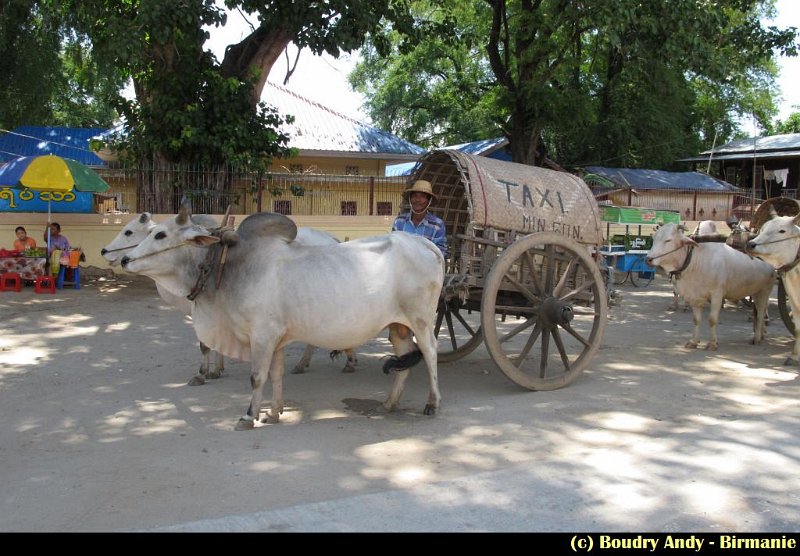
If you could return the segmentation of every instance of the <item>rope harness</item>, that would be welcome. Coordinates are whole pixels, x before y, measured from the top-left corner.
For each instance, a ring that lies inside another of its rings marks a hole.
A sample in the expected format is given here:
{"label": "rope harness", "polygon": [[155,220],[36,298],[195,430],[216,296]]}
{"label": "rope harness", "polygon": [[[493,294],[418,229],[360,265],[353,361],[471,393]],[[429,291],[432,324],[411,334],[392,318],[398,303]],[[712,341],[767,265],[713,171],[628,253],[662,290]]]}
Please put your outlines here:
{"label": "rope harness", "polygon": [[125,250],[131,250],[137,247],[141,243],[138,243],[133,245],[114,249],[109,249],[105,250],[105,253],[111,253],[120,251]]}
{"label": "rope harness", "polygon": [[687,248],[688,250],[687,255],[681,267],[669,273],[670,278],[675,278],[676,280],[680,278],[683,271],[685,271],[691,262],[694,246],[689,244]]}
{"label": "rope harness", "polygon": [[[229,244],[221,241],[210,246],[203,262],[198,265],[199,274],[194,286],[186,298],[193,301],[205,290],[210,274],[215,271],[215,289],[219,289],[221,283],[223,270],[226,262]],[[233,225],[234,216],[226,216],[223,220],[223,225],[218,228],[209,231],[209,235],[216,237],[221,239],[226,232],[234,230]]]}

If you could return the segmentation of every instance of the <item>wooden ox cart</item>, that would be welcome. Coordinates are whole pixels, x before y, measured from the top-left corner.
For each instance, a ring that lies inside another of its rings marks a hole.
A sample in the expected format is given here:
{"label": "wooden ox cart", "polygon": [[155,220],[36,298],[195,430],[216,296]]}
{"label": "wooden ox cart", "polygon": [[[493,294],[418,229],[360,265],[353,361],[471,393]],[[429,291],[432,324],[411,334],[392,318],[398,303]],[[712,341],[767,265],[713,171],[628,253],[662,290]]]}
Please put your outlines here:
{"label": "wooden ox cart", "polygon": [[607,300],[603,278],[594,255],[603,242],[600,210],[589,188],[579,177],[566,173],[474,156],[451,150],[436,150],[423,157],[414,169],[411,182],[421,178],[430,182],[439,200],[431,209],[446,222],[450,251],[436,328],[439,341],[439,362],[456,361],[484,344],[494,362],[511,381],[530,390],[551,390],[571,384],[587,366],[601,345],[607,318]]}

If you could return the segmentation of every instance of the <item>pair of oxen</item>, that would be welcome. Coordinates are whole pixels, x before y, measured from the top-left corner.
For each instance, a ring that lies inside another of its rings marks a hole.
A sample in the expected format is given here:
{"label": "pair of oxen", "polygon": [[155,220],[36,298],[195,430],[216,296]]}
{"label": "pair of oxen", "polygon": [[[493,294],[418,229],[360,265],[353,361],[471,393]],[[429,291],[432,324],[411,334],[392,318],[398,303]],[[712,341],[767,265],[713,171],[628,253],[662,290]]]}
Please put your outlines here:
{"label": "pair of oxen", "polygon": [[[252,397],[249,407],[236,426],[237,430],[252,429],[259,416],[263,386],[268,378],[272,386],[272,402],[264,421],[276,424],[283,409],[284,346],[296,341],[337,351],[350,351],[348,358],[352,366],[352,349],[366,342],[388,327],[395,354],[383,370],[396,370],[394,384],[382,408],[388,412],[397,408],[411,366],[423,358],[428,369],[430,391],[424,414],[433,415],[442,400],[438,387],[436,342],[434,327],[445,264],[440,250],[426,238],[399,232],[341,243],[322,231],[297,227],[291,219],[273,212],[248,215],[236,231],[222,229],[210,215],[193,215],[185,204],[176,216],[156,224],[147,212],[129,223],[101,253],[112,264],[119,263],[125,270],[153,278],[162,298],[190,316],[206,360],[189,384],[202,384],[206,378],[218,376],[222,369],[221,354],[251,362]],[[220,275],[203,280],[210,260],[223,265]],[[209,372],[209,348],[218,351],[217,368]],[[220,256],[207,256],[212,249],[220,250]]]}
{"label": "pair of oxen", "polygon": [[659,267],[671,276],[676,293],[683,297],[693,310],[693,335],[685,347],[697,347],[700,339],[700,327],[705,305],[710,303],[709,316],[710,338],[706,349],[714,350],[718,349],[717,326],[721,307],[725,300],[739,300],[749,296],[753,302],[755,311],[753,344],[759,344],[765,337],[764,323],[770,295],[775,285],[776,272],[781,275],[790,305],[795,332],[795,340],[792,352],[785,361],[786,365],[797,365],[800,352],[800,239],[800,217],[780,216],[772,209],[770,219],[762,226],[757,235],[747,240],[744,253],[724,243],[714,242],[699,243],[684,234],[683,228],[673,223],[661,226],[654,235],[652,248],[648,252],[646,260],[649,265]]}

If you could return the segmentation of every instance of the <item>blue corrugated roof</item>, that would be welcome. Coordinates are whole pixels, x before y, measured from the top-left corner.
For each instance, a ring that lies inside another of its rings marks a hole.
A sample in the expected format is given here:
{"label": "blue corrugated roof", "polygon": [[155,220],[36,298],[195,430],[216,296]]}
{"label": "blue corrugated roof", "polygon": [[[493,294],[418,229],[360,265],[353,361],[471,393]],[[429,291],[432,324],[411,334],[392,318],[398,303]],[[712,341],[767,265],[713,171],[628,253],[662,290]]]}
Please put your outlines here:
{"label": "blue corrugated roof", "polygon": [[424,149],[389,133],[352,118],[304,97],[290,90],[268,82],[262,96],[265,102],[273,106],[282,114],[292,114],[295,119],[293,123],[286,126],[284,131],[291,137],[289,145],[304,151],[334,151],[364,154],[369,153],[399,155],[405,159],[415,158],[425,153]]}
{"label": "blue corrugated roof", "polygon": [[724,181],[699,172],[671,172],[659,170],[616,168],[610,168],[595,166],[589,166],[584,168],[587,173],[599,175],[613,182],[622,188],[629,187],[639,189],[669,189],[715,191],[739,191],[736,187]]}
{"label": "blue corrugated roof", "polygon": [[31,156],[47,154],[51,154],[75,160],[90,166],[105,166],[104,162],[95,154],[89,150],[88,140],[106,130],[102,128],[80,128],[29,126],[22,126],[0,135],[0,163],[4,163],[21,156]]}

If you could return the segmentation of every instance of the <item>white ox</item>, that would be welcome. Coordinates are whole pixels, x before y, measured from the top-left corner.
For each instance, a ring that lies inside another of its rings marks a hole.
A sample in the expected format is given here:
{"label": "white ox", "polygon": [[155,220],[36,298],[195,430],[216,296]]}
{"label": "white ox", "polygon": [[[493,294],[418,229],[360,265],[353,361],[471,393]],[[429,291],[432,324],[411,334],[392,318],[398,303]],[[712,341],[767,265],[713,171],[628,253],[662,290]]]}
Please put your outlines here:
{"label": "white ox", "polygon": [[785,361],[784,365],[798,365],[798,357],[800,353],[800,268],[799,264],[800,258],[800,216],[779,216],[772,208],[771,213],[772,218],[763,224],[757,236],[749,240],[746,245],[748,252],[773,266],[780,273],[792,313],[792,319],[795,331],[793,348],[789,357]]}
{"label": "white ox", "polygon": [[[710,220],[704,220],[699,222],[692,233],[692,236],[700,236],[713,235],[717,234],[717,230],[715,222]],[[666,308],[670,311],[677,311],[680,306],[680,302],[681,298],[673,286],[673,302]],[[659,268],[659,274],[663,274],[669,277],[663,269]],[[686,312],[689,306],[685,301],[683,311]],[[657,232],[658,227],[656,229]]]}
{"label": "white ox", "polygon": [[706,349],[714,350],[718,349],[717,326],[720,310],[725,299],[741,299],[749,295],[753,298],[756,311],[752,344],[758,344],[764,337],[764,319],[770,295],[775,282],[775,273],[771,266],[736,250],[721,242],[698,243],[685,236],[677,224],[669,223],[660,228],[655,235],[646,260],[649,265],[661,267],[674,278],[673,284],[676,292],[683,297],[693,310],[693,337],[684,347],[697,348],[700,338],[700,328],[705,304],[710,303],[709,317],[710,339]]}
{"label": "white ox", "polygon": [[[150,213],[146,212],[127,223],[115,238],[101,250],[101,254],[112,266],[116,266],[123,257],[144,240],[157,224]],[[210,371],[210,354],[212,350],[200,341],[200,348],[203,359],[197,374],[189,380],[188,385],[203,385],[207,378],[218,379],[224,370],[224,358],[222,354],[216,353],[214,370]],[[296,240],[308,245],[334,245],[340,242],[328,233],[310,228],[299,228]],[[166,286],[155,280],[158,293],[163,300],[187,315],[191,316],[191,301],[184,295],[178,295],[169,291]],[[314,345],[307,345],[301,358],[292,371],[294,374],[303,373],[309,365],[315,349]],[[209,215],[192,215],[191,221],[208,228],[217,227],[216,219]],[[354,372],[357,358],[353,350],[346,350],[347,360],[342,372]]]}
{"label": "white ox", "polygon": [[[221,242],[229,247],[219,290],[210,283],[191,306],[194,327],[200,341],[226,355],[251,361],[252,399],[246,413],[237,423],[236,430],[252,429],[259,414],[264,384],[268,376],[272,385],[272,403],[266,421],[276,423],[283,410],[283,347],[296,340],[335,350],[345,349],[363,343],[390,326],[390,338],[397,356],[417,355],[411,335],[399,333],[398,323],[411,329],[429,371],[429,396],[423,413],[433,415],[441,404],[437,375],[437,351],[434,327],[445,264],[438,248],[426,238],[400,232],[323,247],[301,245],[293,241],[298,231],[294,223],[283,215],[260,213],[246,217],[236,233],[226,231]],[[221,241],[205,228],[191,222],[185,206],[174,220],[157,225],[146,239],[120,262],[125,269],[155,278],[177,293],[188,294],[195,284],[199,273],[198,266],[206,257],[209,246]],[[393,387],[383,406],[388,411],[396,409],[410,370],[398,370]]]}

